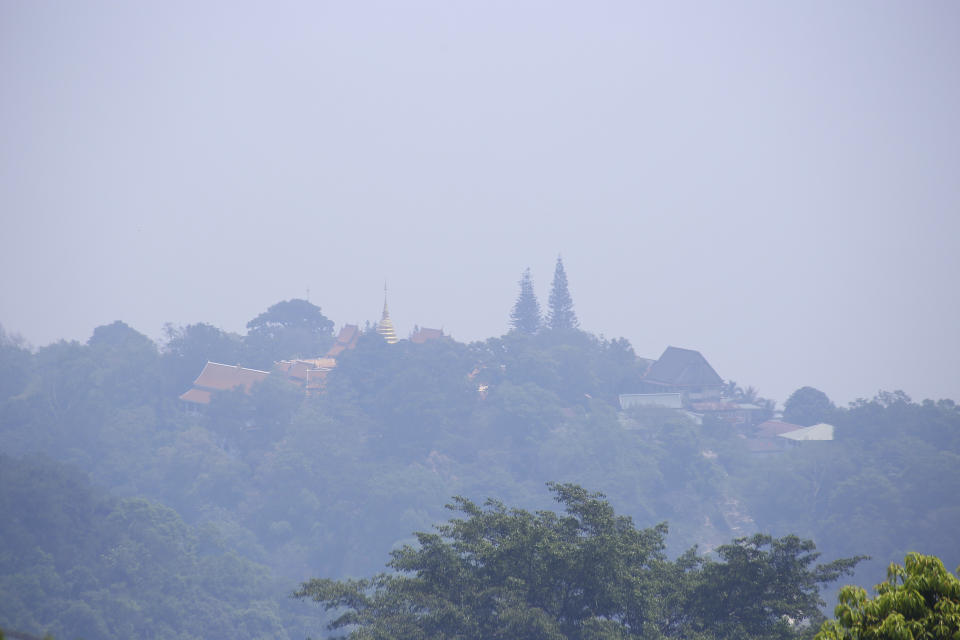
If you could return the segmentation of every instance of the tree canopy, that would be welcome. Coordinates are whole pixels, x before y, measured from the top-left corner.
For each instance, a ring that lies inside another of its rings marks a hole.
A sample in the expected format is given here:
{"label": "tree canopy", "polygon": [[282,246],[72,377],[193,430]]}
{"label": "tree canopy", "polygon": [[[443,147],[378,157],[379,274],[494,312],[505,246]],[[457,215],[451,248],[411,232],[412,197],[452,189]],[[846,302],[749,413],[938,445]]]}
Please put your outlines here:
{"label": "tree canopy", "polygon": [[[797,546],[809,537],[829,559],[866,553],[875,559],[858,565],[855,580],[860,585],[913,547],[937,555],[950,567],[960,563],[955,532],[960,529],[960,406],[949,400],[914,402],[902,392],[884,393],[841,409],[828,404],[837,439],[759,455],[748,450],[749,431],[667,410],[619,410],[618,393],[636,392],[648,364],[624,339],[610,340],[581,331],[516,331],[467,345],[450,339],[389,345],[373,332],[339,355],[322,393],[308,393],[276,372],[250,391],[219,392],[201,411],[183,411],[177,398],[208,360],[242,363],[258,335],[238,336],[205,324],[172,329],[160,353],[148,338],[119,322],[99,327],[88,342],[60,342],[32,350],[14,336],[0,337],[0,451],[13,458],[0,463],[0,474],[13,469],[17,458],[38,451],[73,466],[118,497],[144,497],[158,508],[146,509],[114,506],[61,528],[68,537],[48,540],[33,525],[22,535],[10,533],[28,520],[20,514],[0,525],[7,554],[0,548],[0,579],[8,596],[0,597],[0,624],[32,633],[82,628],[78,621],[100,619],[121,636],[129,618],[125,603],[136,597],[111,572],[118,567],[139,579],[200,575],[206,562],[227,569],[232,554],[274,572],[267,591],[252,599],[240,592],[249,579],[227,571],[214,588],[238,593],[236,638],[307,636],[323,624],[321,608],[286,597],[308,566],[330,579],[374,575],[394,550],[449,516],[442,507],[448,495],[489,496],[527,510],[537,531],[539,510],[553,508],[542,483],[555,478],[603,490],[620,511],[645,524],[670,520],[663,555],[639,572],[654,585],[669,585],[649,600],[647,632],[668,637],[778,637],[795,631],[771,610],[798,620],[794,607],[810,598],[756,608],[755,588],[769,594],[809,573],[818,561],[783,573],[766,569],[810,557]],[[104,554],[120,528],[147,521],[171,527],[175,519],[158,505],[174,509],[197,542],[174,563],[161,553]],[[35,546],[59,559],[73,546],[79,551],[54,576],[40,560],[11,568]],[[598,615],[574,629],[583,636],[624,632],[619,617]],[[164,610],[189,612],[198,600],[192,587],[162,600]],[[538,606],[528,610],[566,634],[565,617]],[[213,629],[229,629],[226,606],[211,602]],[[66,494],[50,514],[84,508],[82,501]],[[729,538],[757,531],[798,534],[779,538]],[[23,493],[26,515],[39,513],[42,500]],[[713,553],[677,555],[696,543]],[[750,396],[750,389],[731,385],[730,397]],[[16,486],[4,475],[0,495]],[[560,550],[543,561],[566,562]],[[34,475],[49,478],[52,473],[41,465]]]}
{"label": "tree canopy", "polygon": [[82,471],[38,455],[19,460],[0,454],[0,541],[0,627],[47,633],[66,640],[77,638],[119,639],[160,637],[193,639],[219,637],[288,638],[278,617],[279,605],[272,597],[268,569],[226,551],[210,532],[188,526],[173,509],[142,498],[118,499],[91,485]]}
{"label": "tree canopy", "polygon": [[301,299],[292,299],[276,303],[247,323],[248,334],[244,342],[245,358],[250,366],[267,369],[277,360],[299,357],[317,357],[322,355],[332,343],[334,323],[323,315],[319,307]]}
{"label": "tree canopy", "polygon": [[530,269],[528,268],[524,271],[519,284],[520,290],[511,314],[511,325],[513,329],[526,334],[534,334],[541,328],[542,324],[541,310],[535,294]]}
{"label": "tree canopy", "polygon": [[783,419],[788,422],[804,426],[810,426],[822,422],[831,422],[837,409],[825,393],[812,387],[806,386],[795,391],[785,402]]}
{"label": "tree canopy", "polygon": [[547,324],[551,329],[560,330],[574,329],[580,326],[573,308],[573,302],[569,292],[567,278],[561,256],[557,260],[549,298],[549,306]]}
{"label": "tree canopy", "polygon": [[394,552],[388,565],[394,572],[363,579],[314,579],[302,584],[294,597],[311,599],[340,614],[329,624],[331,629],[348,629],[352,639],[494,638],[575,639],[600,638],[788,638],[796,635],[787,618],[797,621],[818,619],[819,587],[850,571],[859,558],[844,559],[825,565],[813,565],[818,556],[813,543],[791,536],[780,539],[764,536],[740,539],[717,550],[720,562],[701,557],[692,549],[673,563],[664,556],[666,524],[639,530],[628,516],[617,515],[603,496],[572,484],[549,485],[565,512],[513,510],[491,499],[482,506],[458,496],[448,508],[462,515],[436,527],[436,533],[416,533],[417,546],[407,545]]}
{"label": "tree canopy", "polygon": [[840,590],[834,620],[825,622],[814,640],[952,640],[960,637],[960,579],[946,570],[940,558],[909,552],[903,565],[891,564],[887,572],[887,580],[875,586],[877,596],[873,599],[868,598],[866,591],[858,586],[846,586]]}

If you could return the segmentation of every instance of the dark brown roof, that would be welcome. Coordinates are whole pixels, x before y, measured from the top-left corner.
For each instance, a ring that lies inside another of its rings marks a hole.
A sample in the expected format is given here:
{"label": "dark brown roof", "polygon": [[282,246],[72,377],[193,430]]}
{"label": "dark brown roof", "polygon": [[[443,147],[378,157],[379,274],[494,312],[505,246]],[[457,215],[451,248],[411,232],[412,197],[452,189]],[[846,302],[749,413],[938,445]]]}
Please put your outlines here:
{"label": "dark brown roof", "polygon": [[724,382],[702,355],[697,351],[669,346],[657,361],[652,364],[645,376],[644,380],[655,384],[684,387],[722,386]]}

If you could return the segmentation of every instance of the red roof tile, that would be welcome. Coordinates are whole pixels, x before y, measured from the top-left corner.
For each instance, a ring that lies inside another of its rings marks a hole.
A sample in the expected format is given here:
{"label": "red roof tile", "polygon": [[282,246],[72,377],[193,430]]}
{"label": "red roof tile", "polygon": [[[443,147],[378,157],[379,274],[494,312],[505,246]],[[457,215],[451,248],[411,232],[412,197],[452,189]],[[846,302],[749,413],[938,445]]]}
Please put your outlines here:
{"label": "red roof tile", "polygon": [[212,362],[208,362],[194,383],[193,387],[205,390],[228,390],[241,387],[248,392],[255,383],[263,380],[268,376],[269,372],[222,364]]}

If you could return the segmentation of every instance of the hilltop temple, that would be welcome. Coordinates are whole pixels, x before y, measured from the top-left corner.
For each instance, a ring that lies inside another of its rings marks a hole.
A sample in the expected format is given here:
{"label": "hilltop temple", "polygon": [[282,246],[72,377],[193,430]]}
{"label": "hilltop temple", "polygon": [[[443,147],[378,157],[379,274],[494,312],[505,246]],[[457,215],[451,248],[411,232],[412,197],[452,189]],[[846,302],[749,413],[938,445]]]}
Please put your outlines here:
{"label": "hilltop temple", "polygon": [[[275,362],[270,372],[212,362],[208,362],[189,390],[179,397],[182,401],[196,405],[209,405],[213,392],[230,390],[239,388],[249,394],[254,384],[262,381],[272,373],[279,374],[304,388],[308,394],[323,391],[327,376],[337,365],[337,359],[345,351],[355,348],[362,333],[358,325],[348,324],[341,328],[334,343],[324,355],[312,358],[299,358]],[[385,287],[383,312],[375,330],[389,345],[400,342],[389,313]],[[417,328],[410,336],[410,342],[417,344],[446,337],[442,329]]]}

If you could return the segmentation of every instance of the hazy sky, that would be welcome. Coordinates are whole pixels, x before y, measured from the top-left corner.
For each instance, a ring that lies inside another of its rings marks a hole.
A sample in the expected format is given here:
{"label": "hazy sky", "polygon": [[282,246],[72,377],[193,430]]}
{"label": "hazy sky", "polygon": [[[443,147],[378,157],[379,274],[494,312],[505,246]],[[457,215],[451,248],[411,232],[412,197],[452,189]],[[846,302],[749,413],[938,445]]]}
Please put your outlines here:
{"label": "hazy sky", "polygon": [[630,340],[639,354],[656,358],[668,344],[701,350],[723,377],[754,386],[781,402],[798,386],[815,385],[840,403],[884,389],[903,389],[915,397],[960,397],[960,8],[957,2],[382,2],[52,2],[0,0],[0,324],[39,346],[61,338],[86,340],[95,326],[120,319],[157,339],[164,323],[208,322],[236,332],[273,302],[306,295],[338,324],[378,319],[385,279],[389,281],[391,313],[402,336],[416,324],[441,327],[461,341],[503,334],[523,268],[530,267],[544,305],[557,254],[562,253],[583,329]]}

